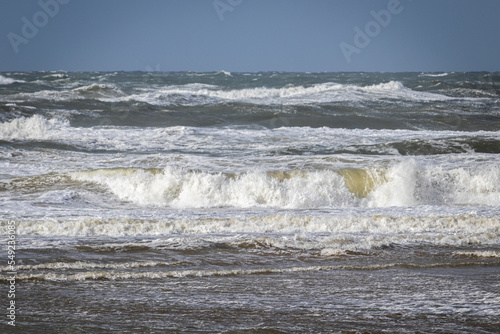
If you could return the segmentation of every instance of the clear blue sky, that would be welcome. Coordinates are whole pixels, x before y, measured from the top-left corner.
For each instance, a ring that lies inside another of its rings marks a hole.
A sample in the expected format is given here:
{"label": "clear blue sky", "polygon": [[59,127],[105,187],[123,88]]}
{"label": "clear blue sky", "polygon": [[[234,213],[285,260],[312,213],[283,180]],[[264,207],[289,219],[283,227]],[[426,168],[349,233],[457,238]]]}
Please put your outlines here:
{"label": "clear blue sky", "polygon": [[[0,0],[0,71],[60,70],[77,71],[155,70],[168,71],[344,71],[500,71],[500,0],[215,0],[196,0]],[[379,15],[377,22],[372,10]]]}

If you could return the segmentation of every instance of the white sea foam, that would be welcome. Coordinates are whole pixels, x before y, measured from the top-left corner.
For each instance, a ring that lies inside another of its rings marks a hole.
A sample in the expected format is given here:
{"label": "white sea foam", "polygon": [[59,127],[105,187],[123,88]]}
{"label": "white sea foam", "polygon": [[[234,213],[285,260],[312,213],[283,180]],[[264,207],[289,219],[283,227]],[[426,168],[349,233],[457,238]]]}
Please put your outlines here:
{"label": "white sea foam", "polygon": [[43,77],[45,78],[68,78],[68,77],[67,73],[54,73],[52,74],[50,74]]}
{"label": "white sea foam", "polygon": [[22,117],[11,121],[10,122],[0,123],[0,139],[7,140],[27,140],[46,139],[51,137],[60,130],[69,127],[69,122],[56,119],[51,119],[49,120],[39,115],[35,115],[29,118]]}
{"label": "white sea foam", "polygon": [[0,85],[6,85],[18,82],[19,83],[25,82],[26,81],[20,80],[18,80],[10,78],[0,75]]}
{"label": "white sea foam", "polygon": [[[126,269],[150,267],[170,266],[182,263],[183,262],[174,262],[152,261],[135,262],[115,263],[97,263],[78,261],[76,262],[56,262],[33,265],[16,265],[16,270],[28,271],[51,270],[61,270],[103,269]],[[0,266],[0,272],[7,272],[13,270],[8,266]]]}
{"label": "white sea foam", "polygon": [[370,168],[358,170],[282,171],[273,172],[253,171],[237,174],[229,174],[185,171],[181,169],[168,168],[161,170],[149,170],[133,168],[122,168],[69,173],[70,177],[74,180],[98,184],[118,198],[142,206],[151,206],[179,208],[201,208],[224,207],[249,208],[254,207],[300,209],[367,206],[378,207],[427,205],[477,205],[494,206],[500,203],[500,167],[488,167],[471,170],[460,168],[445,170],[440,167],[422,166],[412,159],[406,159],[391,166],[382,168]]}
{"label": "white sea foam", "polygon": [[76,219],[23,220],[18,222],[17,229],[19,236],[68,237],[114,237],[151,236],[159,238],[137,243],[113,243],[96,245],[99,249],[118,250],[133,246],[164,249],[199,249],[222,243],[232,247],[268,252],[306,252],[324,256],[340,254],[346,251],[365,251],[391,245],[408,245],[423,244],[441,246],[493,245],[500,242],[500,219],[496,216],[490,217],[474,214],[456,215],[398,216],[376,215],[355,216],[284,214],[271,214],[273,215],[218,218],[203,218],[189,217],[178,219],[143,220],[131,219],[98,219],[81,217]]}
{"label": "white sea foam", "polygon": [[[91,271],[73,274],[46,273],[44,274],[20,274],[16,276],[16,280],[34,280],[57,281],[74,281],[97,280],[127,280],[150,279],[180,278],[189,277],[239,276],[244,275],[278,274],[287,273],[340,270],[371,271],[399,267],[426,268],[449,266],[472,265],[466,261],[465,263],[439,263],[423,265],[407,263],[393,263],[366,265],[331,265],[309,266],[300,266],[281,268],[265,267],[261,268],[243,269],[197,270],[156,271],[137,272]],[[8,281],[9,277],[5,276],[0,276],[0,281]]]}
{"label": "white sea foam", "polygon": [[224,101],[238,101],[250,103],[279,104],[304,104],[351,101],[353,102],[386,98],[390,98],[417,101],[445,101],[453,98],[442,95],[431,93],[415,91],[407,88],[400,82],[390,81],[392,82],[369,86],[358,86],[345,84],[331,83],[316,84],[311,86],[288,86],[281,88],[272,88],[264,87],[228,90],[216,89],[212,87],[200,87],[192,84],[180,86],[170,86],[157,90],[111,99],[102,99],[106,101],[139,101],[157,105],[182,104],[191,105],[213,103]]}
{"label": "white sea foam", "polygon": [[[22,102],[36,100],[59,101],[63,102],[68,101],[87,99],[100,99],[112,101],[115,99],[125,95],[119,88],[113,85],[105,84],[93,84],[81,86],[79,82],[72,82],[65,86],[66,89],[52,90],[42,90],[31,93],[21,93],[9,96],[9,100]],[[39,82],[39,84],[45,84],[44,80]]]}
{"label": "white sea foam", "polygon": [[73,92],[76,92],[87,98],[98,98],[107,97],[120,96],[125,95],[120,89],[113,85],[105,84],[92,84],[90,85],[82,86],[72,89]]}
{"label": "white sea foam", "polygon": [[[20,102],[37,100],[60,101],[70,101],[85,98],[77,92],[70,90],[41,90],[33,93],[20,93],[9,97],[11,100]],[[39,83],[44,83],[43,81]]]}
{"label": "white sea foam", "polygon": [[389,169],[384,176],[385,182],[380,182],[368,196],[367,206],[376,207],[401,206],[412,206],[419,203],[415,197],[415,190],[417,186],[417,167],[414,160],[406,160]]}
{"label": "white sea foam", "polygon": [[[309,267],[272,268],[241,269],[223,270],[188,270],[166,271],[132,272],[118,272],[96,271],[91,271],[74,274],[60,274],[56,273],[42,274],[21,274],[16,276],[16,280],[35,280],[58,281],[73,281],[96,280],[123,280],[173,278],[190,277],[232,276],[239,275],[266,274],[292,272],[317,271],[322,270],[343,269],[347,269],[346,266],[311,266]],[[9,278],[5,276],[0,276],[0,280],[6,281]],[[378,267],[367,266],[368,270],[378,269]],[[352,269],[362,270],[361,266]],[[383,265],[379,268],[386,267],[388,265]]]}
{"label": "white sea foam", "polygon": [[[72,163],[73,169],[78,168],[83,171],[69,174],[74,180],[94,183],[117,199],[143,206],[180,208],[251,207],[301,209],[305,208],[413,206],[420,205],[446,205],[497,206],[500,201],[500,168],[493,162],[487,164],[475,161],[481,156],[465,155],[459,157],[405,158],[396,156],[389,162],[385,159],[364,158],[359,164],[353,162],[345,167],[353,169],[348,176],[341,169],[343,156],[326,161],[324,157],[298,157],[273,159],[275,168],[282,168],[283,164],[303,166],[304,169],[272,169],[271,161],[237,156],[241,163],[234,162],[231,153],[227,158],[201,159],[197,157],[188,160],[173,158],[164,160],[156,169],[126,168],[87,170],[94,163],[88,160],[83,164]],[[268,129],[211,129],[176,127],[166,129],[114,128],[72,128],[68,122],[36,115],[30,118],[21,118],[0,124],[0,140],[48,140],[90,149],[148,151],[178,150],[218,154],[222,147],[229,147],[237,151],[243,149],[255,156],[292,148],[303,149],[303,142],[297,138],[310,138],[308,145],[315,149],[344,149],[354,145],[374,145],[381,142],[437,137],[441,140],[465,135],[457,132],[363,130],[294,128]],[[74,197],[74,193],[47,193],[40,200],[61,203]],[[490,137],[496,140],[498,133],[477,132],[466,134],[471,137]],[[46,168],[37,161],[37,169],[50,170],[49,163]],[[133,161],[125,160],[123,166],[134,166]],[[102,166],[108,164],[98,161],[93,165]],[[268,170],[260,169],[264,160]],[[223,174],[214,171],[224,166]],[[163,168],[168,162],[172,167]],[[56,158],[51,155],[50,161]]]}
{"label": "white sea foam", "polygon": [[423,73],[419,74],[419,76],[430,77],[442,77],[447,76],[451,73],[447,73],[445,72],[443,73]]}
{"label": "white sea foam", "polygon": [[346,206],[354,202],[354,197],[344,185],[344,178],[333,171],[302,173],[298,171],[296,176],[283,179],[269,177],[266,172],[250,172],[235,176],[226,175],[219,173],[215,174],[200,172],[189,172],[168,168],[162,171],[150,171],[139,169],[127,169],[101,170],[70,173],[71,177],[76,180],[96,183],[104,186],[119,198],[140,205],[169,206],[174,208],[233,207],[243,208],[258,207],[308,208],[315,207]]}
{"label": "white sea foam", "polygon": [[465,257],[491,258],[500,258],[500,251],[456,251],[452,253],[456,256]]}
{"label": "white sea foam", "polygon": [[219,74],[223,74],[227,76],[232,76],[231,72],[225,71],[226,70],[222,70],[216,73]]}
{"label": "white sea foam", "polygon": [[[69,126],[69,122],[56,118],[48,119],[39,115],[28,118],[24,117],[0,124],[0,136],[3,140],[30,139],[50,139],[56,142],[81,146],[91,150],[118,150],[147,151],[184,150],[188,149],[194,152],[205,151],[216,154],[222,150],[226,153],[232,150],[246,150],[253,153],[269,151],[277,152],[292,149],[303,151],[304,147],[315,150],[332,152],[336,150],[356,152],[356,150],[368,148],[378,153],[399,155],[398,151],[386,143],[435,140],[430,145],[446,145],[446,140],[455,140],[453,146],[462,145],[465,151],[472,151],[467,145],[459,142],[477,138],[489,140],[498,140],[500,133],[482,131],[474,132],[440,131],[383,130],[294,127],[272,129],[220,128],[200,128],[180,126],[165,128],[109,127],[79,128]],[[59,114],[67,115],[75,112],[60,111]],[[308,138],[306,145],[302,138]]]}
{"label": "white sea foam", "polygon": [[387,171],[385,176],[386,182],[382,183],[368,195],[368,205],[376,207],[393,206],[436,205],[442,205],[497,206],[500,201],[500,168],[496,166],[476,166],[472,168],[457,167],[445,169],[440,166],[426,166],[418,165],[415,160],[404,160],[399,164],[395,165]]}
{"label": "white sea foam", "polygon": [[391,82],[378,84],[361,88],[361,90],[366,92],[370,94],[372,98],[388,98],[402,100],[425,101],[442,101],[454,99],[454,98],[438,94],[433,93],[423,92],[412,90],[404,86],[401,82],[395,81],[389,81]]}

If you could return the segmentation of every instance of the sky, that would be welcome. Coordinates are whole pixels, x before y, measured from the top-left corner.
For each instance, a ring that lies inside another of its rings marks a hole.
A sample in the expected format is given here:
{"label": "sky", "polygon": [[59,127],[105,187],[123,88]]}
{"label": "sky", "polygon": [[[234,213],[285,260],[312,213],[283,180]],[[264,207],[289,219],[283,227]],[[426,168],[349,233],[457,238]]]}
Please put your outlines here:
{"label": "sky", "polygon": [[333,72],[344,71],[397,72],[412,71],[423,72],[500,71],[500,0],[0,0],[0,72],[56,70],[77,71],[189,71],[207,72],[223,70],[237,72],[278,71],[301,72]]}

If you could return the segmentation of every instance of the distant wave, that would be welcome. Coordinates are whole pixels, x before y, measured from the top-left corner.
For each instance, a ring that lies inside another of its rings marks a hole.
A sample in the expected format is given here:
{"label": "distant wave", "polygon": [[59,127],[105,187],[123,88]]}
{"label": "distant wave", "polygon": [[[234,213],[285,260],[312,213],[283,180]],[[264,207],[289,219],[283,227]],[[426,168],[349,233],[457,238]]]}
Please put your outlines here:
{"label": "distant wave", "polygon": [[90,84],[92,85],[83,86],[76,88],[72,89],[73,92],[77,92],[84,96],[88,98],[106,97],[113,96],[119,96],[124,94],[120,89],[113,85],[99,84]]}
{"label": "distant wave", "polygon": [[[270,129],[206,128],[175,126],[166,128],[144,127],[71,127],[69,121],[62,118],[48,118],[38,114],[30,117],[20,117],[0,124],[0,140],[48,140],[45,145],[70,145],[91,150],[132,150],[137,152],[156,150],[160,151],[189,149],[194,151],[209,150],[213,153],[218,152],[221,146],[230,143],[233,147],[244,148],[251,144],[254,150],[263,152],[270,151],[279,155],[316,153],[321,154],[329,154],[340,153],[401,156],[470,153],[500,153],[500,138],[498,132],[484,131],[476,132],[393,130],[348,129],[293,127]],[[263,136],[267,138],[280,137],[279,141],[260,143],[256,142]],[[297,138],[310,138],[307,145],[295,143]],[[247,138],[247,142],[241,142],[242,135]],[[210,144],[206,142],[206,135],[211,138]]]}
{"label": "distant wave", "polygon": [[425,77],[442,77],[447,76],[452,73],[422,73],[418,76]]}
{"label": "distant wave", "polygon": [[14,83],[21,83],[26,81],[21,80],[17,80],[0,75],[0,85],[6,85]]}
{"label": "distant wave", "polygon": [[222,70],[216,73],[219,74],[223,74],[227,76],[232,76],[231,72],[226,71]]}
{"label": "distant wave", "polygon": [[197,84],[192,84],[166,87],[145,93],[113,98],[104,98],[103,101],[117,102],[122,101],[140,101],[155,105],[169,105],[174,104],[191,105],[217,103],[224,101],[229,101],[262,104],[307,104],[350,101],[355,102],[359,101],[383,99],[389,98],[416,101],[443,101],[453,99],[444,95],[432,93],[415,91],[407,88],[400,82],[391,81],[391,82],[368,86],[359,86],[346,84],[330,83],[317,84],[310,86],[289,86],[281,88],[271,88],[263,87],[227,90],[220,89],[216,86]]}
{"label": "distant wave", "polygon": [[[58,101],[62,102],[89,99],[89,100],[96,99],[113,98],[123,96],[125,95],[120,89],[113,85],[105,84],[93,84],[72,88],[76,85],[73,84],[68,87],[71,89],[49,90],[40,90],[33,93],[19,93],[10,97],[11,100],[20,102],[37,100]],[[37,84],[43,84],[43,81],[38,81]]]}

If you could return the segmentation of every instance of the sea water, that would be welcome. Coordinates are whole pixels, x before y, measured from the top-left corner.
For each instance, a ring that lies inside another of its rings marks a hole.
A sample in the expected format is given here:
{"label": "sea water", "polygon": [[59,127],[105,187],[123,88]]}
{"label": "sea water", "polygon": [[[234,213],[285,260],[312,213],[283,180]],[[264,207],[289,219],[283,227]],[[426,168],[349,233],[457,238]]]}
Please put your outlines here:
{"label": "sea water", "polygon": [[[15,267],[9,266],[6,251],[0,264],[2,330],[23,333],[83,332],[162,333],[255,333],[396,332],[499,333],[500,319],[500,73],[231,73],[223,71],[210,73],[78,72],[40,72],[2,73],[0,77],[0,181],[2,249],[8,250],[9,227],[15,224]],[[15,328],[7,323],[9,301],[16,301]],[[12,270],[15,274],[15,298],[8,297]]]}

